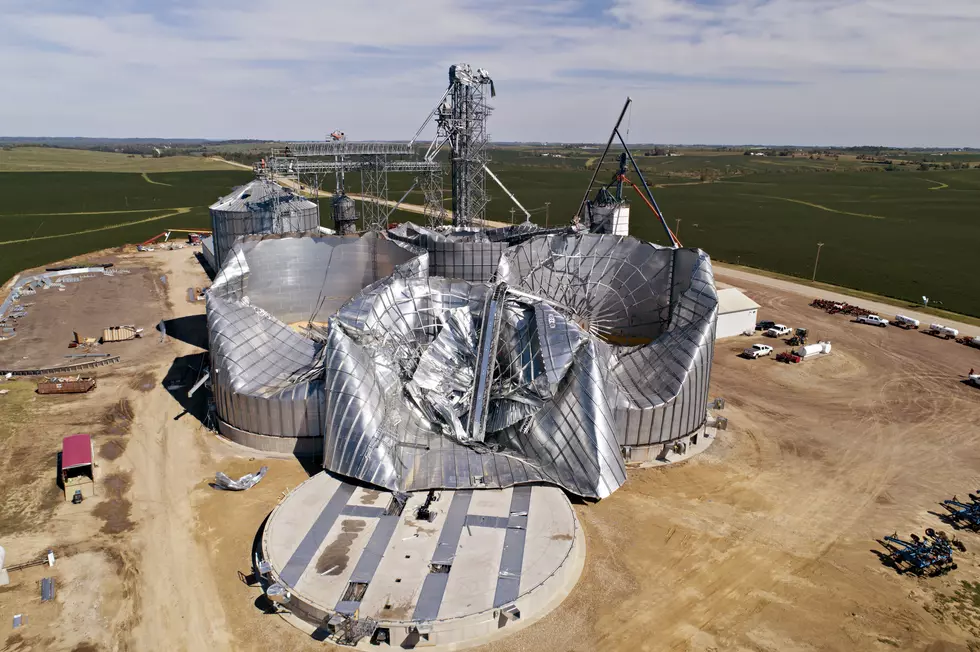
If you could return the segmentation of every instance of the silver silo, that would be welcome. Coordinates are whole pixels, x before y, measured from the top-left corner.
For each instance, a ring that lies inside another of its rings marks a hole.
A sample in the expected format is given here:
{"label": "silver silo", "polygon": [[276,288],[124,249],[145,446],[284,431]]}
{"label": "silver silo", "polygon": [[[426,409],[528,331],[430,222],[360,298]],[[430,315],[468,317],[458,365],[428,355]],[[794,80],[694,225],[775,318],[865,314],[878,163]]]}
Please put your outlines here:
{"label": "silver silo", "polygon": [[338,235],[348,235],[356,233],[356,222],[357,218],[354,200],[345,194],[335,195],[331,203],[335,230]]}
{"label": "silver silo", "polygon": [[210,207],[213,233],[214,253],[218,269],[220,269],[237,238],[246,235],[277,234],[311,231],[319,227],[318,208],[316,204],[267,179],[256,179],[236,189]]}

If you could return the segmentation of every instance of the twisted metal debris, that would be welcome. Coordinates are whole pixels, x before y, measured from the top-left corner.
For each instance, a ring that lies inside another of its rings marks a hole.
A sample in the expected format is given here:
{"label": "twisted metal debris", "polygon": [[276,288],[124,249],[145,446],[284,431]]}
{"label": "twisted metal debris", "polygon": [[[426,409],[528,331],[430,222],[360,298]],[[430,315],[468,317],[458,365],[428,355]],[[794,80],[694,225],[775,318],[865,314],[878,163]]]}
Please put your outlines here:
{"label": "twisted metal debris", "polygon": [[381,238],[252,238],[238,243],[207,296],[215,395],[223,433],[247,432],[278,437],[321,437],[325,469],[395,491],[498,487],[545,481],[584,497],[604,498],[626,481],[622,447],[658,445],[690,434],[704,425],[717,303],[709,257],[699,250],[664,248],[626,237],[560,231],[543,235],[524,228],[485,232],[461,230],[440,233],[406,224],[391,234],[395,242]]}

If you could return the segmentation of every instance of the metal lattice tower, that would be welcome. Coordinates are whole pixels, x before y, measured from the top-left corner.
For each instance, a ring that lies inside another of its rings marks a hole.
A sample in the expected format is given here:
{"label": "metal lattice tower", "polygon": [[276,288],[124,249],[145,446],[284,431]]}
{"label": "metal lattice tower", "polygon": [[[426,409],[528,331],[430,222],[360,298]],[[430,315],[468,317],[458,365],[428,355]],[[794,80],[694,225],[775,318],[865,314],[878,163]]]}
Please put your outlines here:
{"label": "metal lattice tower", "polygon": [[387,157],[381,154],[369,158],[361,169],[362,207],[362,215],[365,230],[379,232],[387,230],[388,198]]}
{"label": "metal lattice tower", "polygon": [[491,98],[495,96],[494,83],[485,69],[473,69],[469,64],[456,64],[449,68],[449,88],[445,98],[438,108],[436,118],[440,136],[448,142],[450,147],[453,221],[454,226],[465,226],[482,222],[489,199],[486,189],[486,165],[488,161],[487,146],[488,141],[487,122],[491,109],[487,101],[487,92]]}
{"label": "metal lattice tower", "polygon": [[423,193],[425,210],[424,215],[427,226],[434,228],[446,225],[448,214],[445,208],[442,173],[442,168],[424,173],[420,178],[420,183]]}

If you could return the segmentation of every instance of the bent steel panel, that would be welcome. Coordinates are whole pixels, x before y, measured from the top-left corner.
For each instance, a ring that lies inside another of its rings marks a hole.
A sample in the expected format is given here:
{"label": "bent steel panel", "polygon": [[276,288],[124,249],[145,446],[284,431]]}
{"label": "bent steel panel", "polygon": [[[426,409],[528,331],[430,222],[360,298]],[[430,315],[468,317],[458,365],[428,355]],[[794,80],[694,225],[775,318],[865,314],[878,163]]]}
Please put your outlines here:
{"label": "bent steel panel", "polygon": [[[718,304],[709,257],[699,250],[663,248],[627,237],[563,232],[534,235],[533,228],[433,231],[402,224],[398,244],[380,237],[349,238],[273,237],[246,238],[234,248],[208,296],[213,382],[219,416],[232,426],[250,432],[288,437],[323,437],[324,468],[396,491],[504,487],[534,482],[554,483],[577,495],[601,499],[627,479],[620,447],[656,445],[694,433],[704,424]],[[440,271],[463,269],[469,281],[443,277],[432,270],[432,243],[463,244],[483,252],[473,266],[441,266]],[[486,252],[497,265],[488,273]]]}

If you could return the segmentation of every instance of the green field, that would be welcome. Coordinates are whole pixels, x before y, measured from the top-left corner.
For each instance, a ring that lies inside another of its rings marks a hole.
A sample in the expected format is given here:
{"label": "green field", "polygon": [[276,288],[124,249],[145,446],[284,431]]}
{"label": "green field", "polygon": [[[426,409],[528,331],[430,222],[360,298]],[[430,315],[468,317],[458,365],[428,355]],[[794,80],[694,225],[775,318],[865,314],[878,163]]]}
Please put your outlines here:
{"label": "green field", "polygon": [[211,228],[207,207],[234,186],[247,182],[252,177],[248,171],[228,171],[173,172],[148,175],[152,184],[140,173],[72,172],[0,173],[0,277],[0,284],[22,269],[47,264],[93,251],[143,241],[168,228]]}
{"label": "green field", "polygon": [[[980,317],[980,295],[975,288],[975,273],[980,243],[980,169],[884,172],[864,170],[860,161],[835,162],[839,171],[829,170],[825,160],[818,169],[809,159],[772,159],[745,161],[741,155],[701,156],[638,160],[672,229],[680,218],[679,238],[685,246],[702,247],[716,259],[810,279],[818,242],[823,242],[817,280],[917,303],[926,294],[937,307]],[[580,159],[540,165],[524,163],[517,153],[505,157],[494,151],[494,171],[533,214],[534,221],[544,223],[544,202],[550,202],[550,223],[566,222],[575,214],[591,174]],[[631,189],[626,193],[632,203],[631,234],[663,244],[667,241],[662,227]],[[509,222],[510,200],[491,187],[490,218]],[[710,183],[699,182],[698,171],[706,168],[716,171],[718,178]],[[725,165],[741,168],[738,175],[725,176]],[[418,221],[421,216],[399,213],[399,219]]]}
{"label": "green field", "polygon": [[[892,173],[851,157],[747,157],[738,152],[687,151],[679,157],[637,157],[671,226],[680,218],[679,236],[685,246],[702,247],[716,259],[807,278],[812,274],[817,242],[824,242],[817,279],[915,303],[924,294],[945,309],[980,317],[980,297],[973,285],[980,231],[980,172],[973,157],[970,169],[918,171],[918,158]],[[0,227],[0,283],[22,269],[126,243],[137,243],[168,228],[209,228],[207,205],[252,177],[247,170],[148,173],[70,172],[0,173]],[[566,150],[562,158],[540,157],[541,148],[494,148],[492,168],[533,214],[535,222],[545,222],[544,202],[550,202],[550,224],[565,223],[575,214],[599,151]],[[664,231],[632,190],[626,191],[633,204],[631,232],[638,237],[664,243]],[[510,201],[487,180],[492,198],[488,218],[509,222]],[[389,198],[398,199],[412,182],[404,175],[391,175]],[[391,220],[422,222],[422,216],[398,210]],[[329,221],[328,199],[321,200],[323,222]],[[348,189],[360,191],[356,175],[348,176]],[[414,191],[406,201],[421,204],[421,192]],[[613,169],[607,166],[598,177],[605,182]],[[328,178],[323,185],[330,190],[334,181]]]}

